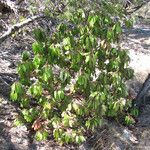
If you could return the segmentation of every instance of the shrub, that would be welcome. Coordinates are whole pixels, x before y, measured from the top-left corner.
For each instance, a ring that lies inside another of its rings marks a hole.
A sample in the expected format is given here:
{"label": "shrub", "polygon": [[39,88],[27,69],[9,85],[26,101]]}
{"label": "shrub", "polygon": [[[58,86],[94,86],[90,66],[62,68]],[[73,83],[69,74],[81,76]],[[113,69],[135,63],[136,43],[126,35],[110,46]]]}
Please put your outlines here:
{"label": "shrub", "polygon": [[125,84],[126,80],[130,79],[133,74],[133,70],[128,67],[129,57],[126,51],[121,49],[117,44],[117,42],[122,32],[121,26],[122,22],[121,15],[119,19],[115,20],[111,11],[109,3],[105,6],[109,7],[110,13],[102,13],[105,11],[90,10],[85,12],[85,10],[79,8],[72,12],[63,14],[67,21],[59,23],[54,33],[49,37],[40,29],[35,29],[35,37],[36,41],[32,46],[34,57],[32,59],[27,51],[22,54],[22,61],[18,66],[19,81],[12,84],[11,99],[18,102],[22,109],[22,116],[25,122],[28,122],[37,132],[36,136],[38,140],[45,139],[48,135],[48,129],[52,129],[54,138],[61,143],[80,143],[84,141],[86,137],[86,131],[89,130],[94,131],[102,122],[104,117],[116,117],[119,115],[124,114],[124,110],[127,110],[130,105],[130,101],[127,100],[128,95]]}

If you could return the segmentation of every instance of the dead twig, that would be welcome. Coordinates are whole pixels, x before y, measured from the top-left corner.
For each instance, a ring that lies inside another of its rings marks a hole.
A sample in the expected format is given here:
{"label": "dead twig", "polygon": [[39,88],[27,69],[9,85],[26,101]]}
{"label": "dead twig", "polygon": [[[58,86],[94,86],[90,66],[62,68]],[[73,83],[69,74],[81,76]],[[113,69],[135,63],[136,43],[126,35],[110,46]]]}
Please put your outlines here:
{"label": "dead twig", "polygon": [[130,15],[135,12],[137,11],[145,5],[149,3],[150,1],[150,0],[146,0],[148,1],[145,1],[139,5],[130,9],[127,9],[127,14]]}
{"label": "dead twig", "polygon": [[35,15],[37,16],[32,16],[32,17],[27,19],[22,22],[16,24],[11,27],[9,27],[7,31],[0,37],[0,43],[1,43],[10,36],[21,28],[25,26],[26,25],[27,25],[32,22],[40,18],[46,17],[43,15]]}

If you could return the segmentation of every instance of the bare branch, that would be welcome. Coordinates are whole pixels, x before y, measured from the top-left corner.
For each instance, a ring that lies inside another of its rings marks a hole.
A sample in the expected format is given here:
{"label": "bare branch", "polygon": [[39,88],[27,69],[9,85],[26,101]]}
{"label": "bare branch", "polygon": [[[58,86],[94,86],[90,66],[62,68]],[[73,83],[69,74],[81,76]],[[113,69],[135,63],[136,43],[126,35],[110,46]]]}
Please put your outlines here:
{"label": "bare branch", "polygon": [[36,20],[37,19],[45,17],[44,15],[37,15],[35,16],[34,16],[25,20],[25,21],[18,23],[9,28],[0,38],[0,43],[1,43],[11,35],[17,31],[21,28],[30,23]]}
{"label": "bare branch", "polygon": [[134,13],[135,12],[145,5],[150,2],[150,0],[146,0],[148,1],[145,1],[139,5],[135,7],[130,10],[127,9],[127,13],[130,14]]}

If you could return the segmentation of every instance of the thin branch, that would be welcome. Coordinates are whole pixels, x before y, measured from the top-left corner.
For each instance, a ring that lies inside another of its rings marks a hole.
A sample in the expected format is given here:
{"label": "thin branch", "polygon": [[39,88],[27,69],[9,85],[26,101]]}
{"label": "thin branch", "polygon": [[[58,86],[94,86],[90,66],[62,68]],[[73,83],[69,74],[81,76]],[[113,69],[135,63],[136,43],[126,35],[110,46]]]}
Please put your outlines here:
{"label": "thin branch", "polygon": [[25,21],[18,23],[9,28],[0,38],[0,43],[1,43],[10,36],[21,28],[25,26],[26,25],[27,25],[32,22],[36,20],[37,19],[45,17],[44,15],[37,15],[35,16],[34,16],[25,20]]}
{"label": "thin branch", "polygon": [[145,1],[141,4],[131,9],[130,12],[128,9],[127,12],[129,14],[131,14],[135,12],[141,8],[145,5],[150,2],[150,0],[146,1]]}

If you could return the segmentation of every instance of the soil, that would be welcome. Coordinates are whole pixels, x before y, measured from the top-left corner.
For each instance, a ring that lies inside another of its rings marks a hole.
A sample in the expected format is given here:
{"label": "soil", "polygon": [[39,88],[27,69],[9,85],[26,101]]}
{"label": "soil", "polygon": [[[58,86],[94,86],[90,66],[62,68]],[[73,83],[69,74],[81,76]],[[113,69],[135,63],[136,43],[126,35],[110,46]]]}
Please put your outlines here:
{"label": "soil", "polygon": [[[0,150],[63,150],[63,149],[67,150],[76,149],[85,150],[89,149],[106,150],[110,149],[119,150],[123,150],[127,149],[134,150],[146,150],[150,149],[150,110],[149,97],[147,94],[147,102],[145,106],[141,110],[141,114],[137,119],[137,123],[133,126],[129,127],[125,127],[113,121],[111,121],[102,129],[97,130],[96,136],[92,136],[89,140],[79,147],[72,145],[68,145],[61,146],[56,143],[50,136],[48,140],[42,142],[38,142],[34,140],[33,136],[30,132],[26,126],[15,127],[13,122],[19,112],[19,107],[9,100],[9,94],[10,86],[17,78],[16,72],[16,68],[17,64],[20,60],[21,53],[25,50],[31,50],[30,46],[33,41],[30,33],[20,33],[19,35],[9,38],[3,42],[0,46]],[[122,47],[128,50],[131,59],[130,66],[134,69],[135,73],[135,77],[131,80],[128,83],[135,95],[139,92],[142,85],[147,76],[150,72],[150,28],[149,24],[138,23],[131,29],[125,32],[126,35],[122,43]]]}

